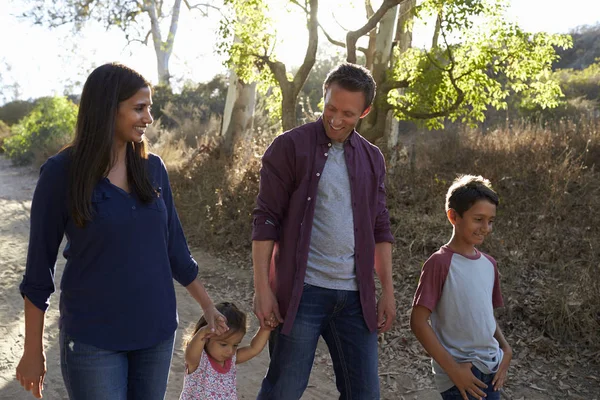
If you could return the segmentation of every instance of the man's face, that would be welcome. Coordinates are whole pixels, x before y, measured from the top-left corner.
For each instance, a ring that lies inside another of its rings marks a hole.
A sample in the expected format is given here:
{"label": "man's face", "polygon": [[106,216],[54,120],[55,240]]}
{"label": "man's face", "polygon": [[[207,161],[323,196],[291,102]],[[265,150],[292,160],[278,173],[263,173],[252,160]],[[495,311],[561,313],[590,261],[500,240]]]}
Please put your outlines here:
{"label": "man's face", "polygon": [[344,89],[334,82],[326,88],[324,102],[323,122],[327,136],[332,140],[340,143],[344,142],[356,126],[359,120],[367,115],[370,110],[370,105],[365,111],[365,97],[363,91],[355,92]]}

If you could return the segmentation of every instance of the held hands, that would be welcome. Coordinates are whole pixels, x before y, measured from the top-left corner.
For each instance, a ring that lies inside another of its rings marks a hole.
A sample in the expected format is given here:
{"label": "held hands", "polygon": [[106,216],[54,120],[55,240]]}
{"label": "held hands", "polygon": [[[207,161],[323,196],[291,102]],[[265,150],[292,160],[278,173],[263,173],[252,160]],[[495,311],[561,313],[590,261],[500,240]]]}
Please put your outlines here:
{"label": "held hands", "polygon": [[391,327],[395,319],[396,315],[396,303],[395,298],[393,292],[387,294],[384,292],[380,297],[377,305],[378,333],[387,332]]}
{"label": "held hands", "polygon": [[460,363],[457,368],[452,371],[449,375],[455,385],[460,392],[464,400],[468,400],[467,393],[472,396],[478,399],[486,398],[486,394],[480,389],[485,389],[488,385],[475,377],[471,371],[472,365],[471,363]]}
{"label": "held hands", "polygon": [[509,346],[507,349],[503,349],[504,355],[502,360],[492,382],[493,387],[495,392],[501,389],[506,381],[508,369],[510,365],[512,358],[512,350]]}
{"label": "held hands", "polygon": [[27,391],[31,391],[34,397],[38,398],[42,398],[43,383],[46,372],[46,361],[44,352],[29,352],[25,351],[16,369],[16,378],[24,388]]}
{"label": "held hands", "polygon": [[219,336],[228,331],[229,329],[226,318],[219,312],[212,303],[211,306],[204,310],[204,316],[207,322],[207,329],[210,334],[206,337],[213,336]]}
{"label": "held hands", "polygon": [[271,330],[277,327],[281,323],[283,323],[283,319],[280,314],[277,301],[275,296],[269,286],[262,289],[263,290],[256,289],[254,297],[254,312],[260,323],[261,328]]}

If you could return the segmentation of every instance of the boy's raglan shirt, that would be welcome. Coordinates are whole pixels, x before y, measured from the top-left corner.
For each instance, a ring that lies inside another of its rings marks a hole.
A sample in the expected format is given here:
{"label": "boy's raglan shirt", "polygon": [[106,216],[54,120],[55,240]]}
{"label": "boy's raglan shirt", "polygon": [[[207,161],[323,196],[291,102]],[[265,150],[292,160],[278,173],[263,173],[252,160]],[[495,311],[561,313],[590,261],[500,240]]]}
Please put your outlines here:
{"label": "boy's raglan shirt", "polygon": [[[496,372],[503,355],[498,343],[494,336],[496,325],[493,309],[504,305],[500,289],[498,268],[495,260],[486,254],[477,251],[476,255],[469,257],[455,252],[445,245],[425,262],[413,302],[413,307],[417,305],[425,307],[431,311],[431,325],[439,341],[458,363],[470,362],[482,372],[488,374]],[[437,388],[442,393],[455,385],[435,360],[431,360]]]}

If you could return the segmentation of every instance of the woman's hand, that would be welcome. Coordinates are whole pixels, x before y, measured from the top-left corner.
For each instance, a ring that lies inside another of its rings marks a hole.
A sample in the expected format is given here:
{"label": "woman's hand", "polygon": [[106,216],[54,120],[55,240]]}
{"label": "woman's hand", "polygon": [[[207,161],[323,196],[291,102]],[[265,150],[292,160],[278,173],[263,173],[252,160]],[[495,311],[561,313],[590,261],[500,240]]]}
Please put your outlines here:
{"label": "woman's hand", "polygon": [[208,328],[212,335],[217,336],[221,335],[229,330],[226,319],[216,308],[213,303],[208,308],[204,310],[204,317],[208,324]]}
{"label": "woman's hand", "polygon": [[38,398],[42,398],[43,383],[46,372],[46,361],[44,352],[29,352],[25,350],[16,370],[16,378],[24,388],[27,391],[31,391],[34,397]]}

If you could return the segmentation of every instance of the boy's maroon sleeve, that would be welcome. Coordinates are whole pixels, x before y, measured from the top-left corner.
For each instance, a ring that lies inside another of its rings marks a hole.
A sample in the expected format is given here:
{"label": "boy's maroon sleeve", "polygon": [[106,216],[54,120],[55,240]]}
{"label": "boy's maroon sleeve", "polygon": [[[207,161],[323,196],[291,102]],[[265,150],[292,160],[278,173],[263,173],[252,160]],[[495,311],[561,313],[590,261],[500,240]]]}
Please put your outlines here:
{"label": "boy's maroon sleeve", "polygon": [[427,260],[423,266],[415,295],[413,301],[413,307],[419,305],[425,307],[433,312],[442,294],[443,287],[450,267],[450,259],[444,254],[436,253]]}
{"label": "boy's maroon sleeve", "polygon": [[501,293],[500,284],[500,280],[499,271],[496,263],[495,260],[493,262],[495,274],[495,278],[493,290],[492,295],[492,303],[494,308],[498,308],[504,306],[503,298]]}

